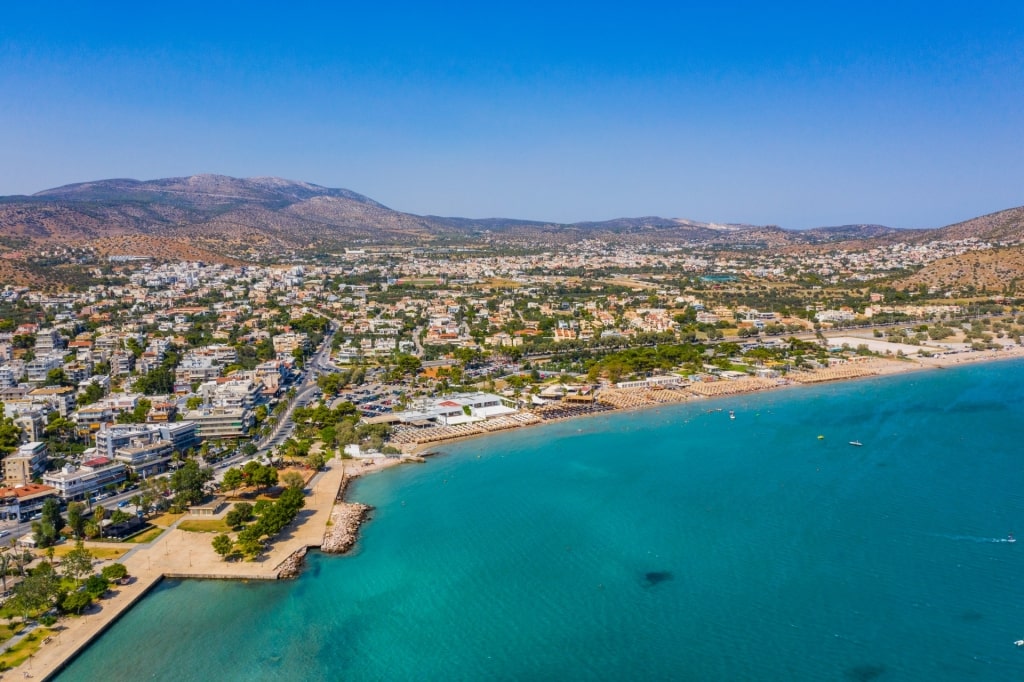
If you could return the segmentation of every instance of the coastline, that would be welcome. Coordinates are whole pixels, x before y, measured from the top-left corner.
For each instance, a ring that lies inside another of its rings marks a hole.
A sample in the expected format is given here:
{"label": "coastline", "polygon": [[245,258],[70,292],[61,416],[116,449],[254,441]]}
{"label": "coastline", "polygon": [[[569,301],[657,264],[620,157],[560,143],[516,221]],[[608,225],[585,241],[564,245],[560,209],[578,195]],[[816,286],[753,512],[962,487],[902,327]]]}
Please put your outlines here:
{"label": "coastline", "polygon": [[[208,534],[183,532],[173,526],[150,544],[137,546],[121,559],[134,580],[128,585],[119,587],[92,612],[74,619],[64,619],[52,642],[46,643],[27,661],[10,672],[53,678],[165,578],[271,580],[293,577],[301,571],[302,559],[311,547],[330,553],[345,553],[357,541],[360,528],[369,516],[370,508],[347,499],[350,481],[431,454],[440,446],[495,432],[484,432],[407,447],[402,458],[375,458],[371,464],[349,465],[360,460],[331,460],[326,470],[311,482],[313,486],[299,521],[283,538],[279,539],[263,559],[256,562],[224,562],[212,552]],[[873,359],[872,372],[849,377],[836,377],[831,381],[846,381],[1005,360],[1024,358],[1024,347],[1015,346],[1001,351],[971,351],[952,356],[899,360]],[[542,420],[518,428],[667,406],[655,403]],[[739,397],[756,391],[750,390],[719,396],[693,396],[678,403]],[[802,382],[792,382],[757,388],[756,392],[807,385]]]}
{"label": "coastline", "polygon": [[[899,359],[891,358],[873,358],[869,361],[872,372],[810,382],[793,381],[720,395],[691,395],[686,399],[663,403],[638,404],[628,407],[618,407],[604,411],[582,413],[561,417],[544,419],[538,422],[523,425],[517,428],[534,428],[552,424],[652,409],[660,409],[669,406],[711,400],[718,401],[757,393],[799,388],[826,383],[846,382],[897,375],[921,371],[936,370],[1017,359],[1024,359],[1024,345],[1005,346],[1002,351],[966,351],[950,356],[934,356],[930,358]],[[435,454],[434,450],[445,445],[471,440],[504,432],[496,431],[468,434],[424,443],[412,444],[403,447],[403,455]]]}

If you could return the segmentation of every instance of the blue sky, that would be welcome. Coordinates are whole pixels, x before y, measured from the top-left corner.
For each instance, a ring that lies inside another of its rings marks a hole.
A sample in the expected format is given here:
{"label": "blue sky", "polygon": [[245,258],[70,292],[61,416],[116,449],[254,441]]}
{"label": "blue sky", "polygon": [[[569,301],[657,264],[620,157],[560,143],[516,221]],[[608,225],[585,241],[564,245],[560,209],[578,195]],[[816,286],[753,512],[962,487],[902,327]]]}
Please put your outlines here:
{"label": "blue sky", "polygon": [[652,3],[474,3],[433,8],[403,3],[302,3],[295,6],[186,1],[170,4],[57,2],[3,7],[0,28],[0,194],[26,194],[67,183],[114,177],[145,179],[209,172],[238,176],[273,175],[358,191],[396,209],[425,214],[574,221],[652,215],[802,228],[849,223],[879,223],[899,227],[935,227],[1024,203],[1024,2],[988,3],[972,9],[962,2],[730,3],[725,7]]}

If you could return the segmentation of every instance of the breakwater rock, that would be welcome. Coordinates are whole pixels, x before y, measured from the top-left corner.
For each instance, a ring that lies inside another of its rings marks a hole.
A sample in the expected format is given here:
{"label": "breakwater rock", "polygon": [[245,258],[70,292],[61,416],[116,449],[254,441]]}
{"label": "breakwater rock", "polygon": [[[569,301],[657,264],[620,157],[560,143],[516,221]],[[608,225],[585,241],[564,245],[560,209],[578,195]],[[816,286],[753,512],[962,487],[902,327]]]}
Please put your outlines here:
{"label": "breakwater rock", "polygon": [[297,550],[284,560],[278,568],[278,579],[288,579],[297,577],[301,571],[308,548],[304,547]]}
{"label": "breakwater rock", "polygon": [[360,526],[372,510],[371,506],[358,503],[339,502],[335,504],[330,516],[330,523],[325,534],[321,548],[323,552],[338,554],[348,551],[355,543]]}

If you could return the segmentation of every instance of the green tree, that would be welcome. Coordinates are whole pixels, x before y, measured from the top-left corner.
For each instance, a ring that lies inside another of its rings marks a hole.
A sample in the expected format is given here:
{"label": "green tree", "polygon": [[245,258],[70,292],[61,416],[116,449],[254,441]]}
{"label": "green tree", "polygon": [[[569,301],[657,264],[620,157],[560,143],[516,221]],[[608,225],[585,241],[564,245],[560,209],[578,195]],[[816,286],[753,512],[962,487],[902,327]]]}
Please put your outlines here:
{"label": "green tree", "polygon": [[46,386],[61,386],[68,383],[63,369],[59,368],[48,370],[44,384]]}
{"label": "green tree", "polygon": [[131,412],[123,412],[117,416],[117,422],[122,424],[145,423],[152,405],[151,401],[145,398],[140,398],[135,407]]}
{"label": "green tree", "polygon": [[227,470],[224,474],[222,482],[222,488],[227,491],[231,492],[237,489],[243,485],[245,481],[245,477],[241,470],[233,467]]}
{"label": "green tree", "polygon": [[104,388],[98,383],[94,382],[90,382],[86,387],[81,395],[77,398],[77,405],[82,406],[92,404],[104,397]]}
{"label": "green tree", "polygon": [[253,506],[248,503],[242,502],[235,504],[233,508],[225,516],[225,521],[230,528],[239,528],[246,522],[253,518]]}
{"label": "green tree", "polygon": [[233,551],[233,544],[229,536],[225,534],[221,534],[214,537],[212,541],[212,545],[215,552],[225,560],[226,560],[228,555]]}
{"label": "green tree", "polygon": [[0,553],[0,581],[2,581],[2,585],[3,593],[6,594],[7,590],[7,579],[13,559],[12,555],[7,551],[5,550]]}
{"label": "green tree", "polygon": [[80,584],[81,578],[89,573],[92,569],[93,554],[85,547],[80,539],[73,550],[67,553],[61,561],[61,568],[65,576],[73,581],[77,584]]}
{"label": "green tree", "polygon": [[52,605],[60,593],[60,580],[48,564],[42,564],[50,570],[36,569],[14,588],[13,608],[27,620],[31,615],[45,610]]}
{"label": "green tree", "polygon": [[112,582],[122,580],[128,576],[128,571],[126,565],[119,563],[113,563],[103,567],[101,573],[102,577]]}
{"label": "green tree", "polygon": [[186,408],[189,410],[195,410],[199,408],[203,403],[203,398],[200,396],[190,396],[186,401]]}
{"label": "green tree", "polygon": [[0,456],[3,456],[16,450],[21,442],[21,430],[14,422],[13,418],[6,417],[4,411],[4,405],[0,401]]}
{"label": "green tree", "polygon": [[92,597],[84,591],[76,590],[67,594],[63,599],[60,605],[62,610],[67,613],[71,613],[78,614],[92,602]]}
{"label": "green tree", "polygon": [[195,460],[189,459],[173,473],[170,479],[170,487],[176,494],[176,502],[184,506],[198,504],[204,497],[203,486],[213,478],[213,470],[207,467],[201,468]]}
{"label": "green tree", "polygon": [[65,523],[61,516],[58,502],[53,497],[44,501],[41,511],[41,518],[37,521],[33,522],[32,526],[37,546],[44,548],[52,546],[57,541],[60,530],[64,528]]}
{"label": "green tree", "polygon": [[86,508],[85,504],[78,502],[73,502],[68,505],[67,512],[67,525],[75,536],[79,538],[83,537],[86,521],[84,515]]}
{"label": "green tree", "polygon": [[85,582],[84,588],[86,592],[94,598],[100,598],[109,588],[109,581],[99,574],[92,574]]}
{"label": "green tree", "polygon": [[309,468],[318,471],[322,469],[326,463],[325,457],[322,451],[318,451],[312,452],[306,457],[306,463]]}
{"label": "green tree", "polygon": [[257,559],[263,551],[263,545],[260,539],[260,535],[259,531],[253,528],[247,528],[238,534],[238,539],[237,543],[239,551],[251,560]]}

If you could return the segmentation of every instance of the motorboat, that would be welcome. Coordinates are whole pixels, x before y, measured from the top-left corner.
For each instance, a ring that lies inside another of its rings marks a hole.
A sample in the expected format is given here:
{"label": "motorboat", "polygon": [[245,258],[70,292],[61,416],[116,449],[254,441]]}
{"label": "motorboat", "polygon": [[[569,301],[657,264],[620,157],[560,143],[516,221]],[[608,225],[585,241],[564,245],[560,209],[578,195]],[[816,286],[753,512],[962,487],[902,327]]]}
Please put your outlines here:
{"label": "motorboat", "polygon": [[849,442],[850,445],[859,447],[863,445],[864,444],[859,441],[855,440]]}

